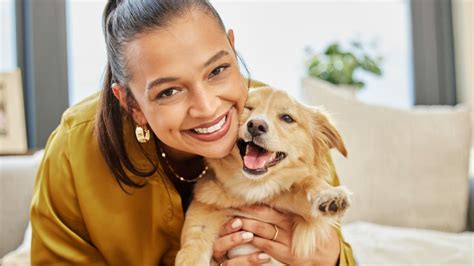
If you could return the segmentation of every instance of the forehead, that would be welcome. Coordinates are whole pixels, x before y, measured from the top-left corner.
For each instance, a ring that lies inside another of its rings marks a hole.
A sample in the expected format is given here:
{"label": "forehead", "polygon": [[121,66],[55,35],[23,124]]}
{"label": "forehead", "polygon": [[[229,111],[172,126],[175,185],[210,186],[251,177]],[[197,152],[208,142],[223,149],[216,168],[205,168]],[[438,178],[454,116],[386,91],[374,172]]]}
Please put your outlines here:
{"label": "forehead", "polygon": [[221,50],[228,46],[228,41],[225,33],[219,25],[216,19],[209,14],[198,9],[192,9],[175,18],[174,18],[163,27],[154,29],[138,35],[136,39],[130,42],[125,48],[126,61],[130,74],[150,74],[149,72],[176,68],[184,65],[193,66],[205,61],[217,51],[215,50]]}

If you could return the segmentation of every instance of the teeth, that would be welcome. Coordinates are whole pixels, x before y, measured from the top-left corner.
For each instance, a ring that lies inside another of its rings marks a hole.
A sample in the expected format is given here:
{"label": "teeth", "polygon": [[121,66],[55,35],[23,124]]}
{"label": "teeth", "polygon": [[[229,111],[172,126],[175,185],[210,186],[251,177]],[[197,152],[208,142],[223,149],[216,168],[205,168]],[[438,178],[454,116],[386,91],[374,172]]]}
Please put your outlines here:
{"label": "teeth", "polygon": [[193,129],[196,133],[201,134],[209,134],[217,131],[222,128],[226,121],[226,116],[224,116],[218,123],[208,128],[197,128]]}
{"label": "teeth", "polygon": [[273,152],[269,160],[269,161],[273,161],[274,160],[276,156],[276,152]]}

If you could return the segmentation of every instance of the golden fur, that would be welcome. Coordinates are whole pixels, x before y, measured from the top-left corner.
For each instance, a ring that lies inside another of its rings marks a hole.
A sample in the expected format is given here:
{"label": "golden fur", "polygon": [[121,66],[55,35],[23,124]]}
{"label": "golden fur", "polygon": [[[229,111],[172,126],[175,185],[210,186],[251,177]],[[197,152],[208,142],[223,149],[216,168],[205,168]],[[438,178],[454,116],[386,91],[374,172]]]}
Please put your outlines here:
{"label": "golden fur", "polygon": [[[193,200],[187,212],[181,239],[181,249],[177,256],[176,265],[209,265],[212,261],[213,243],[224,223],[230,218],[238,214],[237,208],[253,204],[265,204],[274,208],[294,213],[294,231],[292,239],[292,251],[299,256],[311,257],[317,248],[327,237],[331,226],[338,222],[349,204],[349,192],[343,187],[333,187],[328,184],[331,172],[326,157],[331,148],[336,148],[343,156],[347,155],[344,144],[339,134],[321,109],[304,105],[294,100],[284,92],[267,87],[250,90],[246,108],[240,119],[239,139],[256,142],[267,150],[284,152],[287,156],[277,164],[268,168],[265,174],[254,175],[243,170],[243,162],[237,144],[229,155],[221,159],[207,159],[213,171],[198,182],[195,187]],[[257,119],[265,121],[268,125],[268,132],[258,138],[250,134],[246,124]],[[288,114],[296,121],[291,123],[281,120],[283,114]]]}

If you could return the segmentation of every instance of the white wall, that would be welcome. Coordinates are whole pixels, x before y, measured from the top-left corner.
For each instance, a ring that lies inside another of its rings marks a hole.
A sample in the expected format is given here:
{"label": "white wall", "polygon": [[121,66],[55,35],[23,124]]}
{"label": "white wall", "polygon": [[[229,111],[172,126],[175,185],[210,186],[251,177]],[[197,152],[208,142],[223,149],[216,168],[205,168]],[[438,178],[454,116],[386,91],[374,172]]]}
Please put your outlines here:
{"label": "white wall", "polygon": [[15,15],[15,10],[14,8],[15,4],[13,0],[0,0],[0,71],[13,71],[16,67],[16,50]]}
{"label": "white wall", "polygon": [[69,103],[72,105],[96,91],[100,90],[101,86],[102,76],[105,68],[106,56],[105,44],[102,31],[102,13],[105,6],[106,0],[66,0],[66,7],[67,20],[68,54],[69,90]]}
{"label": "white wall", "polygon": [[[383,67],[385,71],[383,78],[379,79],[367,76],[367,89],[360,94],[360,99],[364,101],[393,106],[409,106],[413,103],[411,69],[411,36],[408,4],[408,0],[374,1],[314,1],[299,2],[293,1],[242,1],[216,0],[212,2],[228,27],[234,29],[236,36],[236,46],[250,69],[252,77],[289,91],[294,95],[299,96],[300,80],[304,73],[304,48],[309,45],[318,50],[332,41],[342,41],[357,36],[369,41],[377,38],[380,52],[386,58]],[[100,81],[105,63],[105,50],[101,29],[101,13],[105,4],[105,0],[89,1],[68,0],[69,38],[70,101],[71,105],[101,87]]]}
{"label": "white wall", "polygon": [[310,46],[319,50],[332,41],[344,41],[354,37],[359,36],[368,41],[376,39],[381,53],[385,60],[383,67],[385,71],[383,78],[379,79],[367,75],[367,88],[358,96],[363,101],[386,105],[404,107],[411,106],[413,101],[411,50],[411,38],[409,8],[409,2],[404,0],[380,1],[307,1],[303,2],[295,1],[212,1],[223,19],[227,27],[235,30],[237,48],[249,67],[253,77],[298,95],[301,77],[305,75],[304,66],[304,47]]}
{"label": "white wall", "polygon": [[[474,127],[474,76],[473,78],[474,70],[474,2],[470,0],[455,0],[453,3],[453,11],[454,33],[455,41],[456,71],[457,91],[459,101],[469,103],[471,107],[472,124]],[[474,129],[473,131],[472,145],[474,146]]]}

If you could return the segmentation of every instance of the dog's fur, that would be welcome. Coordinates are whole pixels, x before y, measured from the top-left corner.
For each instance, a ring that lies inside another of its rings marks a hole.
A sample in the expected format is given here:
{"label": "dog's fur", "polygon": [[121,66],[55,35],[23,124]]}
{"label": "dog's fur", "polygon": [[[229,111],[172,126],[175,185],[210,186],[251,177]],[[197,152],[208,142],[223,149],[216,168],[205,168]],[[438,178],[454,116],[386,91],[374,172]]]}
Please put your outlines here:
{"label": "dog's fur", "polygon": [[[242,154],[237,144],[228,156],[221,159],[207,159],[213,171],[198,182],[194,189],[194,198],[187,212],[181,238],[181,249],[177,254],[176,265],[209,265],[212,261],[213,244],[222,226],[229,218],[239,214],[236,209],[243,206],[255,204],[264,204],[277,209],[294,213],[293,219],[294,229],[292,240],[292,251],[297,255],[308,258],[312,256],[319,245],[327,239],[331,226],[338,222],[350,203],[348,190],[343,187],[333,187],[328,184],[331,174],[330,166],[326,158],[330,149],[334,147],[343,155],[347,155],[346,149],[339,134],[321,109],[304,105],[294,100],[284,92],[267,87],[262,87],[250,90],[245,110],[240,119],[239,139],[240,143],[251,141],[269,151],[285,153],[286,157],[273,166],[267,168],[267,172],[259,173],[245,171]],[[265,121],[268,127],[263,134],[256,136],[251,134],[247,124],[252,121]],[[282,119],[286,113],[295,121],[288,120]]]}

